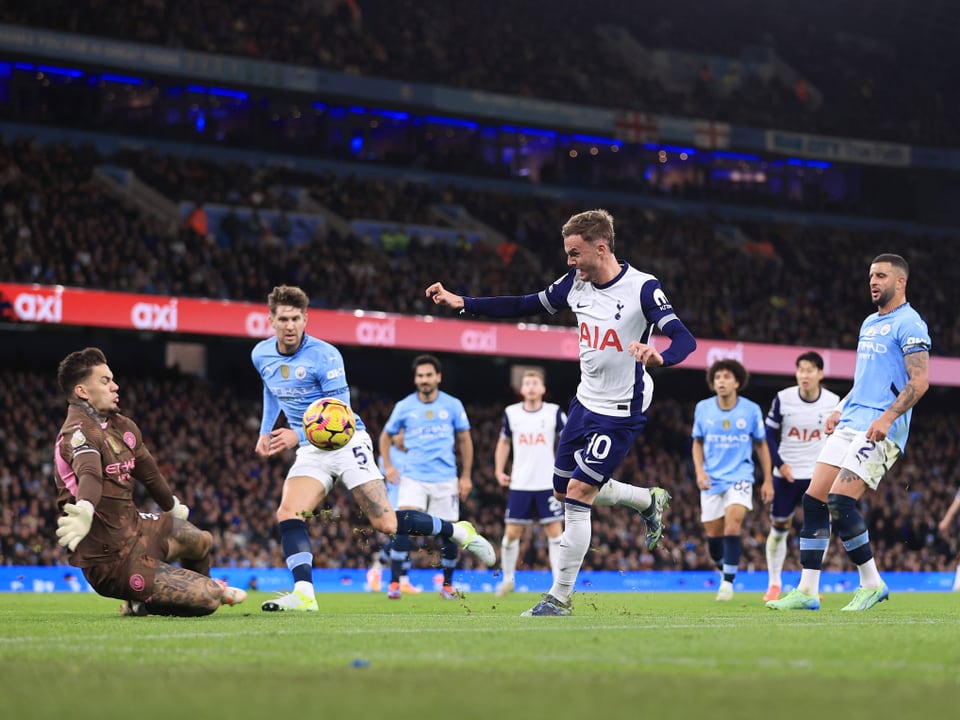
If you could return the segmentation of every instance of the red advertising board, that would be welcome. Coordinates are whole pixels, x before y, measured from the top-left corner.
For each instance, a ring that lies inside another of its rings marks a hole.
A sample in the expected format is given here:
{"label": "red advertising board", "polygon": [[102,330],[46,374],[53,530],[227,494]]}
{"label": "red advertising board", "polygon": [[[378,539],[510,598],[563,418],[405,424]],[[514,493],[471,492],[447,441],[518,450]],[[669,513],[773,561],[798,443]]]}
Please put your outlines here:
{"label": "red advertising board", "polygon": [[[9,305],[5,311],[14,321],[216,336],[264,338],[272,332],[265,304],[244,302],[121,293],[52,286],[0,283],[1,300]],[[426,316],[407,316],[365,311],[338,311],[310,309],[309,329],[333,344],[369,347],[383,347],[536,359],[577,360],[579,338],[575,329],[529,323],[506,324]],[[800,347],[703,339],[698,339],[698,348],[682,365],[694,369],[704,369],[718,358],[736,357],[755,374],[791,374],[798,352],[814,349],[825,357],[827,377],[838,379],[852,379],[856,355],[852,350]],[[960,359],[933,357],[930,366],[930,378],[933,385],[960,386]],[[662,346],[662,337],[654,340]]]}

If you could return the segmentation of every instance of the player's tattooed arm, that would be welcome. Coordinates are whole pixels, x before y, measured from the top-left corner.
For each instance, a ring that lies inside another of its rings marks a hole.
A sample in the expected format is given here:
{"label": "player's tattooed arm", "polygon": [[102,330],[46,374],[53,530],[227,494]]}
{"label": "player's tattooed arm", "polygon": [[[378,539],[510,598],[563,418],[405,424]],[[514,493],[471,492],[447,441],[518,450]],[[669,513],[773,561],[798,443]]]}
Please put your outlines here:
{"label": "player's tattooed arm", "polygon": [[218,605],[223,591],[216,581],[187,570],[160,562],[156,572],[154,591],[150,604],[156,603],[161,606],[172,606],[181,608],[214,607]]}
{"label": "player's tattooed arm", "polygon": [[925,393],[929,386],[928,372],[929,356],[928,352],[916,352],[905,356],[904,360],[909,379],[888,411],[900,416],[915,405]]}

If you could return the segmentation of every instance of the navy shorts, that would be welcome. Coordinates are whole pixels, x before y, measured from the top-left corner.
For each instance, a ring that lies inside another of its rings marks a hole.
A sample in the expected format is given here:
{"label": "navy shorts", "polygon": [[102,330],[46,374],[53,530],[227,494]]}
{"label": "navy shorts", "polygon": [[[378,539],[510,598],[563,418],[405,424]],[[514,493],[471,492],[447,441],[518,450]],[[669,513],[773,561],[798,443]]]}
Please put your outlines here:
{"label": "navy shorts", "polygon": [[522,524],[527,525],[537,521],[541,524],[564,520],[564,510],[563,505],[554,495],[553,490],[528,491],[511,489],[509,493],[505,521],[509,524]]}
{"label": "navy shorts", "polygon": [[585,483],[599,487],[614,476],[615,472],[632,448],[635,441],[645,427],[646,417],[643,413],[627,417],[614,417],[590,412],[575,397],[570,406],[567,422],[561,433],[556,455],[554,475],[554,487],[557,492],[565,494],[571,476]]}
{"label": "navy shorts", "polygon": [[791,516],[797,507],[801,505],[803,496],[810,485],[810,479],[798,479],[791,483],[781,477],[773,476],[774,498],[770,511],[770,518],[777,520],[785,520]]}

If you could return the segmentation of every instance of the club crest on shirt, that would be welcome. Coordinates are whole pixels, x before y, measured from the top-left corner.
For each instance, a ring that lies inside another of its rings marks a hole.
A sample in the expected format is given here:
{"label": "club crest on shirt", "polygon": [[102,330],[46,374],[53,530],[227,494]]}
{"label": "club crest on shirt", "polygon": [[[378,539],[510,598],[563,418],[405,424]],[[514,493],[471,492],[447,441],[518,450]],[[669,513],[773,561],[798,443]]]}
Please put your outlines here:
{"label": "club crest on shirt", "polygon": [[87,440],[85,436],[81,430],[77,429],[72,435],[70,441],[71,447],[78,448],[86,444]]}
{"label": "club crest on shirt", "polygon": [[736,427],[741,430],[747,427],[747,421],[743,418],[738,418],[736,421]]}
{"label": "club crest on shirt", "polygon": [[302,366],[295,367],[294,376],[298,379],[304,379],[307,374],[306,368]]}

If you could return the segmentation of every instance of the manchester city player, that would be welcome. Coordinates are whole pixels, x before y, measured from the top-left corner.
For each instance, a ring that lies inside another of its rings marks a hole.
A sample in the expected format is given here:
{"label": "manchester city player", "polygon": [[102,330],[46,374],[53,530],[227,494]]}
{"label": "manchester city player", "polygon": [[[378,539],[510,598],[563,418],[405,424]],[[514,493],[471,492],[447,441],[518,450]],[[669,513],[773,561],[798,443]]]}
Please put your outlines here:
{"label": "manchester city player", "polygon": [[[302,414],[315,399],[332,396],[350,405],[350,395],[342,355],[335,346],[306,334],[308,297],[299,287],[277,286],[267,298],[275,337],[259,342],[252,352],[252,361],[263,381],[263,411],[256,453],[262,459],[297,447],[296,458],[284,481],[281,502],[276,514],[279,525],[282,548],[295,582],[293,591],[261,604],[264,611],[318,611],[312,579],[312,546],[305,519],[324,499],[338,479],[350,490],[376,530],[391,535],[437,535],[455,542],[474,553],[489,567],[496,563],[493,546],[467,522],[451,522],[414,510],[396,512],[389,502],[383,477],[377,465],[371,440],[359,416],[355,434],[343,448],[329,451],[319,449],[308,443],[302,428]],[[289,427],[274,429],[281,409]]]}
{"label": "manchester city player", "polygon": [[851,561],[859,567],[860,587],[844,611],[866,611],[888,598],[889,591],[878,572],[869,541],[868,530],[857,503],[867,489],[875,490],[884,474],[894,465],[906,446],[913,407],[929,388],[928,367],[931,342],[926,323],[905,299],[909,270],[907,262],[897,254],[880,254],[870,264],[869,287],[872,301],[878,310],[865,319],[860,329],[853,386],[839,406],[825,422],[825,432],[830,435],[819,457],[809,487],[803,499],[804,521],[800,537],[801,578],[796,589],[779,599],[767,602],[767,607],[779,610],[819,610],[819,582],[824,552],[829,544],[831,523]]}

